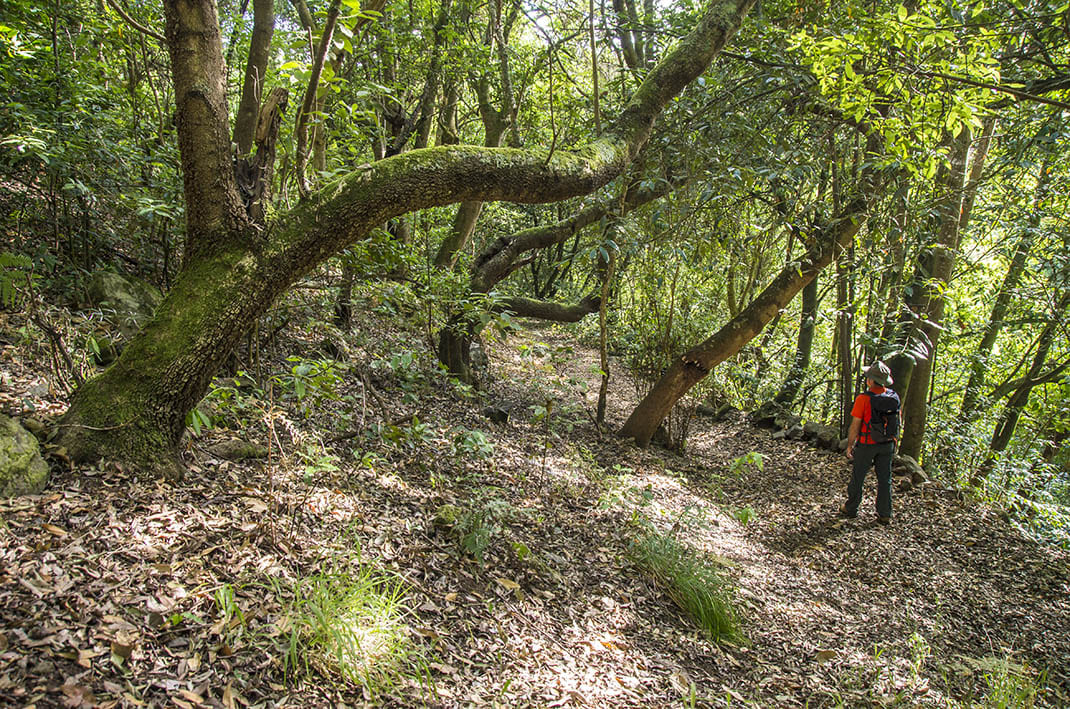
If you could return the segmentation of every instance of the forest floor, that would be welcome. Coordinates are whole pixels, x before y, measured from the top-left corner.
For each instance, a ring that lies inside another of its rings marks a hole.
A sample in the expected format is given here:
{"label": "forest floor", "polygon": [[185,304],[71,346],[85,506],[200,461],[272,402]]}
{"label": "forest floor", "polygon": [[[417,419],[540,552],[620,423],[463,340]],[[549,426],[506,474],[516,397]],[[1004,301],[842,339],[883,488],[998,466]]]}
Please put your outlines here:
{"label": "forest floor", "polygon": [[[897,492],[893,524],[876,525],[872,478],[858,519],[837,519],[848,473],[844,457],[745,424],[693,419],[686,454],[638,448],[592,426],[596,356],[556,330],[534,330],[491,345],[488,381],[479,393],[455,386],[434,371],[414,313],[371,298],[361,327],[348,366],[296,372],[285,355],[311,355],[316,332],[297,332],[282,341],[266,370],[278,373],[269,395],[225,388],[213,396],[217,426],[188,441],[189,475],[178,486],[109,465],[72,470],[54,455],[52,481],[42,494],[0,501],[0,706],[139,706],[220,707],[345,706],[515,707],[830,706],[996,706],[1070,706],[1070,555],[1027,538],[997,512],[934,484]],[[714,643],[632,559],[636,537],[652,529],[671,535],[724,573],[734,590],[743,641]],[[364,642],[373,648],[364,681],[340,676],[340,664],[317,652],[301,622],[330,624],[355,610],[339,600],[367,574],[373,591],[396,592],[401,614],[381,621],[393,628]],[[1,316],[2,410],[48,419],[63,410],[60,398],[49,392],[45,347],[16,335],[17,317]],[[234,436],[270,446],[269,459],[232,462],[213,454],[213,443]],[[618,378],[610,391],[609,429],[618,428],[636,397],[631,383]],[[510,411],[508,422],[494,423],[480,413],[489,403]]]}

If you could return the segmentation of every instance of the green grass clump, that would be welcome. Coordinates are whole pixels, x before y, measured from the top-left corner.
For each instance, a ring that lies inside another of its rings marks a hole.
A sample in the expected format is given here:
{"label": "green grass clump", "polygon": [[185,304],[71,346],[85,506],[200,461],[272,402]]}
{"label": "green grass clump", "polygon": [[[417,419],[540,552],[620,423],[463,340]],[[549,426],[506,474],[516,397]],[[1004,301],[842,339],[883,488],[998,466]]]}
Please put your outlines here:
{"label": "green grass clump", "polygon": [[415,675],[417,681],[423,682],[426,674],[404,619],[411,611],[403,599],[404,587],[399,579],[358,562],[347,566],[338,565],[330,570],[293,581],[289,589],[276,589],[281,595],[291,597],[277,625],[285,638],[283,665],[288,678],[314,671],[328,678],[339,678],[363,687],[374,696]]}
{"label": "green grass clump", "polygon": [[636,564],[649,573],[662,585],[675,603],[689,614],[708,634],[713,641],[740,641],[739,619],[734,607],[730,587],[719,571],[702,560],[690,549],[671,536],[648,529],[633,543],[631,553]]}

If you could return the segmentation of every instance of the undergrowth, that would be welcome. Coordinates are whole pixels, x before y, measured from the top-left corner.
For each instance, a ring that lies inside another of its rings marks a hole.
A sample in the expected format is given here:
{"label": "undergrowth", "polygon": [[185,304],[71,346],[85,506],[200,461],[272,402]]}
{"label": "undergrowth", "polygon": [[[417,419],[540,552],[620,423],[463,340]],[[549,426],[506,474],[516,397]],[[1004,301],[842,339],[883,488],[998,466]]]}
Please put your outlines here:
{"label": "undergrowth", "polygon": [[739,625],[739,618],[733,604],[731,588],[718,569],[703,560],[692,550],[670,535],[646,528],[632,544],[630,552],[635,563],[656,579],[676,604],[690,615],[713,641],[742,641]]}
{"label": "undergrowth", "polygon": [[317,674],[329,680],[338,680],[363,687],[372,698],[399,684],[417,683],[428,688],[430,680],[420,651],[413,643],[405,621],[411,611],[404,599],[405,588],[400,579],[362,563],[359,558],[345,563],[333,563],[328,570],[297,579],[287,584],[273,580],[274,592],[283,600],[283,611],[276,625],[283,638],[282,663],[287,679],[293,681]]}

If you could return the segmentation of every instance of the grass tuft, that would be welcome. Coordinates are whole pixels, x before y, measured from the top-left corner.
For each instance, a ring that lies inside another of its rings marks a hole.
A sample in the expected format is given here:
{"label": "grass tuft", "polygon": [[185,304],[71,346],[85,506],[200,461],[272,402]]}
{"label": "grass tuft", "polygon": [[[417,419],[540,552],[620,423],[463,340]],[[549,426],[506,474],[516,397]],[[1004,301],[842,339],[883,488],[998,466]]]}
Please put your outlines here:
{"label": "grass tuft", "polygon": [[423,684],[427,678],[420,656],[412,641],[404,618],[412,611],[404,602],[404,587],[399,579],[363,564],[359,560],[347,567],[333,569],[294,581],[289,589],[276,589],[280,594],[291,597],[277,625],[285,640],[283,664],[288,679],[315,672],[329,679],[334,678],[361,686],[374,697],[410,677]]}
{"label": "grass tuft", "polygon": [[632,545],[631,553],[636,564],[652,575],[665,589],[674,602],[694,619],[713,641],[736,641],[742,639],[739,629],[739,618],[733,604],[731,589],[719,571],[702,560],[690,549],[671,536],[647,529]]}

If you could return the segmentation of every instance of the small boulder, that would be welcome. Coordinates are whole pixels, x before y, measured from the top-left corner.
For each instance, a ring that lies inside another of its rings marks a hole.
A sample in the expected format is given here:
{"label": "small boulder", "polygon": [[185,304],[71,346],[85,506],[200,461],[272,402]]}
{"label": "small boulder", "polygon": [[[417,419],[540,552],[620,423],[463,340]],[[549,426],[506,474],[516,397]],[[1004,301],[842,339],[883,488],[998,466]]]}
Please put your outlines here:
{"label": "small boulder", "polygon": [[231,461],[239,461],[249,459],[263,459],[268,457],[268,449],[264,446],[239,439],[228,439],[209,446],[208,450],[214,456],[221,459]]}
{"label": "small boulder", "polygon": [[90,277],[87,287],[87,295],[91,304],[101,308],[106,314],[109,321],[119,328],[124,337],[128,338],[140,328],[143,323],[151,317],[163,298],[161,292],[153,286],[137,279],[123,276],[114,272],[98,271]]}
{"label": "small boulder", "polygon": [[805,434],[803,426],[796,423],[786,429],[786,437],[791,440],[805,440]]}
{"label": "small boulder", "polygon": [[813,439],[817,437],[824,426],[818,422],[814,421],[807,421],[803,426],[804,435],[807,440]]}
{"label": "small boulder", "polygon": [[49,468],[41,456],[37,439],[17,421],[0,413],[0,498],[39,493],[47,483]]}
{"label": "small boulder", "polygon": [[782,410],[776,403],[768,402],[748,414],[748,418],[752,425],[757,427],[770,429],[777,428],[777,419],[784,414]]}
{"label": "small boulder", "polygon": [[914,485],[921,485],[929,482],[929,479],[923,470],[919,469],[919,470],[910,472],[910,479]]}
{"label": "small boulder", "polygon": [[483,408],[481,413],[486,418],[495,423],[504,424],[508,422],[510,414],[509,409],[501,405],[490,405]]}
{"label": "small boulder", "polygon": [[815,440],[817,446],[832,451],[838,450],[840,439],[838,427],[830,425],[820,427]]}
{"label": "small boulder", "polygon": [[490,361],[485,349],[480,341],[476,340],[471,345],[469,351],[469,365],[474,373],[481,377],[486,375],[489,370]]}
{"label": "small boulder", "polygon": [[899,476],[912,476],[916,473],[924,475],[923,467],[912,457],[905,455],[896,455],[893,459],[893,474]]}

